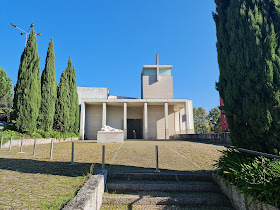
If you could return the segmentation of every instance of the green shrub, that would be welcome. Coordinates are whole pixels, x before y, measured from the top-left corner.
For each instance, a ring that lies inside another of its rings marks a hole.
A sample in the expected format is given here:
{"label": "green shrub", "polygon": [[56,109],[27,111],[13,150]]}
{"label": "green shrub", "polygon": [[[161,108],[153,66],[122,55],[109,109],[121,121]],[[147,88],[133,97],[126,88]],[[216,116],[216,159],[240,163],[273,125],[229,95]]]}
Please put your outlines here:
{"label": "green shrub", "polygon": [[3,143],[7,142],[8,141],[13,137],[14,140],[28,137],[35,138],[47,138],[64,139],[76,137],[79,137],[79,133],[64,133],[56,131],[47,132],[43,130],[39,129],[34,132],[30,135],[24,134],[14,130],[8,130],[8,128],[13,128],[13,125],[9,125],[12,127],[6,127],[2,130],[4,131],[0,131],[0,139],[1,139],[3,135]]}
{"label": "green shrub", "polygon": [[32,138],[43,138],[43,136],[39,133],[35,131],[35,133],[34,131],[31,135]]}
{"label": "green shrub", "polygon": [[48,138],[46,139],[51,138],[51,133],[43,130],[42,129],[38,129],[36,132],[36,133],[41,135],[43,138]]}
{"label": "green shrub", "polygon": [[5,131],[0,131],[0,137],[1,139],[3,135],[3,143],[4,143],[10,140],[11,138],[11,136],[14,140],[19,139],[23,138],[21,137],[26,137],[26,135],[18,132],[17,131],[9,130],[3,130]]}
{"label": "green shrub", "polygon": [[3,131],[7,130],[16,131],[17,131],[17,130],[14,124],[8,124],[4,127]]}
{"label": "green shrub", "polygon": [[245,196],[250,195],[254,198],[253,202],[257,199],[261,201],[275,206],[280,208],[280,160],[273,159],[273,160],[262,157],[257,157],[247,154],[239,152],[235,150],[230,149],[222,152],[224,153],[220,158],[216,165],[218,169],[217,173],[222,176],[232,184],[238,187],[245,195]]}
{"label": "green shrub", "polygon": [[52,138],[61,139],[62,137],[61,136],[61,132],[55,131],[54,130],[50,132],[50,134]]}

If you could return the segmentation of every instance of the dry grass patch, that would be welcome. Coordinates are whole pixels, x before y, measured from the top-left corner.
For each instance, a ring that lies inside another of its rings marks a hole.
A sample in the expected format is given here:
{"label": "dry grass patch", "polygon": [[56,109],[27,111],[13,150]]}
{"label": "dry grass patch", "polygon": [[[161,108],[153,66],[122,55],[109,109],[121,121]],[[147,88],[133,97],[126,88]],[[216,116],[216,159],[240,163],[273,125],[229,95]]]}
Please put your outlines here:
{"label": "dry grass patch", "polygon": [[[70,165],[71,157],[71,142],[54,143],[53,160],[49,160],[50,154],[50,144],[42,145],[37,145],[36,156],[33,156],[33,146],[24,146],[23,151],[26,153],[19,153],[20,147],[13,147],[11,152],[6,149],[0,150],[0,208],[29,209],[59,209],[73,197],[87,179],[91,165],[94,171],[101,168],[102,158],[102,145],[92,141],[94,143],[75,143],[75,165]],[[224,147],[209,144],[205,144],[181,141],[127,141],[123,144],[115,143],[106,144],[106,166],[110,171],[127,172],[153,172],[155,169],[155,145],[159,145],[159,164],[161,171],[181,173],[190,172],[196,172],[213,169],[212,163],[219,158],[220,154],[218,151],[224,149]],[[194,164],[172,151],[170,147],[198,165],[201,169],[197,168]],[[117,154],[112,166],[110,166],[116,153]],[[116,151],[121,146],[120,151]]]}
{"label": "dry grass patch", "polygon": [[159,167],[162,171],[167,172],[193,172],[213,170],[214,169],[213,165],[218,158],[219,158],[221,154],[218,150],[224,150],[226,147],[210,144],[182,141],[171,140],[169,141],[165,140],[159,141],[148,141],[141,140],[137,141],[126,141],[124,145],[119,149],[117,156],[114,161],[113,168],[112,166],[111,171],[140,172],[155,172],[155,146],[158,145],[159,151]]}
{"label": "dry grass patch", "polygon": [[[26,153],[19,153],[20,147],[13,147],[11,151],[3,148],[0,152],[0,178],[1,182],[0,187],[0,208],[27,209],[59,209],[72,198],[88,178],[91,165],[94,171],[100,168],[102,158],[102,145],[95,143],[79,143],[75,144],[76,165],[70,165],[71,157],[71,142],[66,143],[54,143],[53,160],[49,160],[50,154],[50,145],[37,145],[36,156],[33,156],[33,146],[27,146],[22,150]],[[106,147],[107,162],[111,161],[115,152],[118,148],[116,144],[108,144]]]}

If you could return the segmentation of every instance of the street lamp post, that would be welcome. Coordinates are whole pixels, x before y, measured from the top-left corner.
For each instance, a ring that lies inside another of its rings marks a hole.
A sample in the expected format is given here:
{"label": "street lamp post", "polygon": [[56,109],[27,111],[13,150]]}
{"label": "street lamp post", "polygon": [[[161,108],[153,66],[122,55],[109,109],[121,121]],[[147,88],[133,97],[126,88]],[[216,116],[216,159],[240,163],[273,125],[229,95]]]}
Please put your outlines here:
{"label": "street lamp post", "polygon": [[[26,31],[23,30],[15,25],[16,24],[11,23],[12,26],[22,31],[24,33],[19,33],[22,35],[26,35],[25,47],[26,47],[27,39],[28,39],[27,36],[29,34],[31,33],[29,33],[30,29],[34,27],[34,24],[31,24],[29,29]],[[41,36],[42,34],[41,33],[37,33],[36,35]]]}

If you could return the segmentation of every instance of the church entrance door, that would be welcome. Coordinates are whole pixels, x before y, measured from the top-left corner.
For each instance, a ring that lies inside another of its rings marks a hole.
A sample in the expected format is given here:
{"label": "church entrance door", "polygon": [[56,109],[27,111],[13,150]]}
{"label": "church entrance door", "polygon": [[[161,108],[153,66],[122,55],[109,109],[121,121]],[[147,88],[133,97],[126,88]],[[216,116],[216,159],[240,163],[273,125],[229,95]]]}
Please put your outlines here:
{"label": "church entrance door", "polygon": [[134,139],[136,136],[136,139],[142,139],[143,135],[142,133],[143,129],[143,120],[141,119],[127,119],[127,138],[130,139]]}

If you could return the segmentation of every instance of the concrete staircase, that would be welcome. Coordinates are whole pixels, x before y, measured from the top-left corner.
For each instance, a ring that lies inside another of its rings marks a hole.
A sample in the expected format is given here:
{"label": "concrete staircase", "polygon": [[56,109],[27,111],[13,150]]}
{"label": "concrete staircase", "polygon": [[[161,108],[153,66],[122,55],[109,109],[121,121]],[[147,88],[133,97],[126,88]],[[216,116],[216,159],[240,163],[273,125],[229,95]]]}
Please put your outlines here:
{"label": "concrete staircase", "polygon": [[108,173],[106,188],[103,198],[103,205],[101,209],[108,209],[114,206],[118,208],[118,206],[123,209],[126,205],[130,210],[132,207],[139,207],[139,209],[233,209],[228,198],[221,193],[219,186],[214,183],[211,174],[179,174],[157,173]]}

